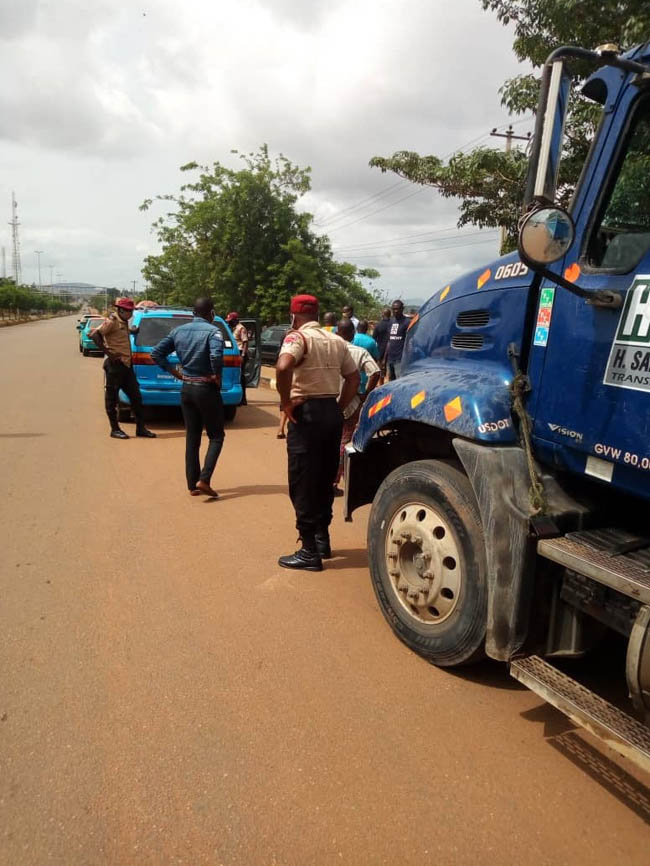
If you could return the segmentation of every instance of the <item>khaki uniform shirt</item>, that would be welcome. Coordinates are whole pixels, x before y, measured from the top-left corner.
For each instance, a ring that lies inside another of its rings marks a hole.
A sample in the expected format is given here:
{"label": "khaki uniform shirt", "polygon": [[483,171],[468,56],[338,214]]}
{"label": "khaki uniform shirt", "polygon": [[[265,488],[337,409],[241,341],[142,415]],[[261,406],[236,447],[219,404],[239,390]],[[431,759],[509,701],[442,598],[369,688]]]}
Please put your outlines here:
{"label": "khaki uniform shirt", "polygon": [[107,319],[95,330],[102,335],[106,346],[111,355],[118,358],[127,366],[131,366],[131,349],[128,323],[121,320],[117,313],[111,313]]}
{"label": "khaki uniform shirt", "polygon": [[296,331],[288,331],[280,350],[280,354],[290,354],[297,361],[293,371],[292,387],[290,395],[292,400],[303,402],[311,398],[338,397],[341,377],[355,372],[357,368],[350,352],[348,343],[336,335],[324,330],[315,320],[304,324]]}
{"label": "khaki uniform shirt", "polygon": [[[367,350],[360,346],[349,343],[348,348],[355,362],[357,368],[360,373],[365,373],[368,379],[373,375],[380,372],[379,366]],[[359,409],[362,403],[362,398],[357,394],[347,406],[344,411],[344,418],[348,419]]]}
{"label": "khaki uniform shirt", "polygon": [[248,349],[248,332],[246,328],[243,324],[239,323],[234,329],[233,334],[241,355]]}

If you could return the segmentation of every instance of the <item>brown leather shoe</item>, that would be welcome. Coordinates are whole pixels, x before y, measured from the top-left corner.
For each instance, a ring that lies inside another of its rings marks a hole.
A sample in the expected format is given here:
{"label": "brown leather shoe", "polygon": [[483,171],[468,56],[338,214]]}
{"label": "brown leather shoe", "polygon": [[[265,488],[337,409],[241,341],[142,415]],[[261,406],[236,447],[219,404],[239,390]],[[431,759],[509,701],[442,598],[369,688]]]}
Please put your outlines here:
{"label": "brown leather shoe", "polygon": [[198,481],[196,487],[196,489],[202,493],[211,497],[212,498],[218,498],[219,494],[207,483],[202,481]]}

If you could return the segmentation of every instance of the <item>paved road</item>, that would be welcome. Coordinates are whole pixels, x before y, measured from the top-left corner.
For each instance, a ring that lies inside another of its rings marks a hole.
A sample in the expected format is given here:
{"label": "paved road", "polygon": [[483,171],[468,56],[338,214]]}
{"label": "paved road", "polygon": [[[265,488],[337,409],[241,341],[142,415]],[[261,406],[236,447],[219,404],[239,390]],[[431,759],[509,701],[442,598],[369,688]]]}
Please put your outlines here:
{"label": "paved road", "polygon": [[296,866],[307,864],[581,864],[648,864],[649,781],[616,756],[571,729],[560,715],[509,679],[502,667],[488,664],[459,676],[434,669],[396,642],[378,611],[366,573],[365,515],[346,526],[337,513],[332,537],[338,556],[323,574],[296,574],[277,568],[276,556],[292,549],[295,538],[286,490],[283,445],[274,439],[277,394],[261,389],[228,431],[223,459],[214,478],[223,498],[215,503],[187,496],[182,477],[183,433],[177,421],[152,421],[158,440],[110,441],[102,407],[100,361],[78,355],[73,318],[14,327],[0,333],[2,380],[2,525],[0,748],[0,863],[5,864],[86,864]]}

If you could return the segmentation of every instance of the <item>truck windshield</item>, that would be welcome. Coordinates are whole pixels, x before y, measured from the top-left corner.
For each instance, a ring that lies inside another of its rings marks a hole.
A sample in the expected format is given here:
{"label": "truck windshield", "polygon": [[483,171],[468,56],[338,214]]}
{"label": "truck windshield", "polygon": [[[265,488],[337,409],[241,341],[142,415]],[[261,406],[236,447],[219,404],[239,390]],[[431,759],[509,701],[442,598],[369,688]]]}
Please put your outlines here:
{"label": "truck windshield", "polygon": [[650,248],[650,99],[643,99],[637,106],[630,129],[613,173],[603,205],[597,219],[589,241],[587,256],[590,265],[595,268],[609,269],[624,273],[635,267],[643,256]]}

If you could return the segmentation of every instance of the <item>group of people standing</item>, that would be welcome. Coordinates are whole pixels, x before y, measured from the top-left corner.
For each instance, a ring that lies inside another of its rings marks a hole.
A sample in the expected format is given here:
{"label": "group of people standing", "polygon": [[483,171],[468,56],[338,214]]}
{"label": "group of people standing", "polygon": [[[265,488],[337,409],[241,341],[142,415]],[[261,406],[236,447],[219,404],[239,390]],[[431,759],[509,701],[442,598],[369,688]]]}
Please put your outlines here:
{"label": "group of people standing", "polygon": [[[403,302],[397,298],[390,307],[384,307],[381,318],[375,325],[370,336],[369,331],[369,321],[357,318],[351,305],[344,306],[342,310],[342,321],[351,321],[355,331],[353,344],[367,349],[380,366],[381,375],[380,382],[385,378],[392,380],[399,378],[405,337],[410,318],[405,315]],[[336,314],[328,312],[323,315],[323,328],[336,334],[339,330],[339,324]]]}
{"label": "group of people standing", "polygon": [[[356,319],[352,306],[344,307],[339,322],[333,314],[325,314],[323,327],[319,323],[318,299],[311,295],[297,295],[290,301],[291,327],[282,344],[275,369],[281,410],[288,422],[287,440],[289,493],[295,512],[301,547],[295,553],[278,558],[282,568],[322,571],[322,561],[332,556],[329,533],[333,502],[343,470],[343,454],[357,426],[363,402],[387,372],[389,379],[399,376],[403,345],[409,320],[404,314],[401,300],[386,308],[371,337],[368,333],[368,321]],[[161,368],[182,381],[181,403],[186,429],[186,475],[189,494],[219,497],[210,483],[225,440],[221,380],[223,361],[223,336],[214,323],[215,312],[211,298],[197,298],[192,321],[174,329],[155,346],[150,356]],[[129,438],[117,424],[117,400],[120,387],[128,394],[136,419],[136,436],[156,437],[144,426],[139,388],[132,367],[129,323],[134,307],[132,299],[122,298],[116,302],[116,309],[91,336],[106,356],[106,408],[113,438]],[[248,334],[235,311],[227,317],[245,364],[248,349]],[[200,440],[204,429],[210,442],[202,466],[199,459]],[[171,365],[168,359],[173,352],[179,357],[180,369]]]}

